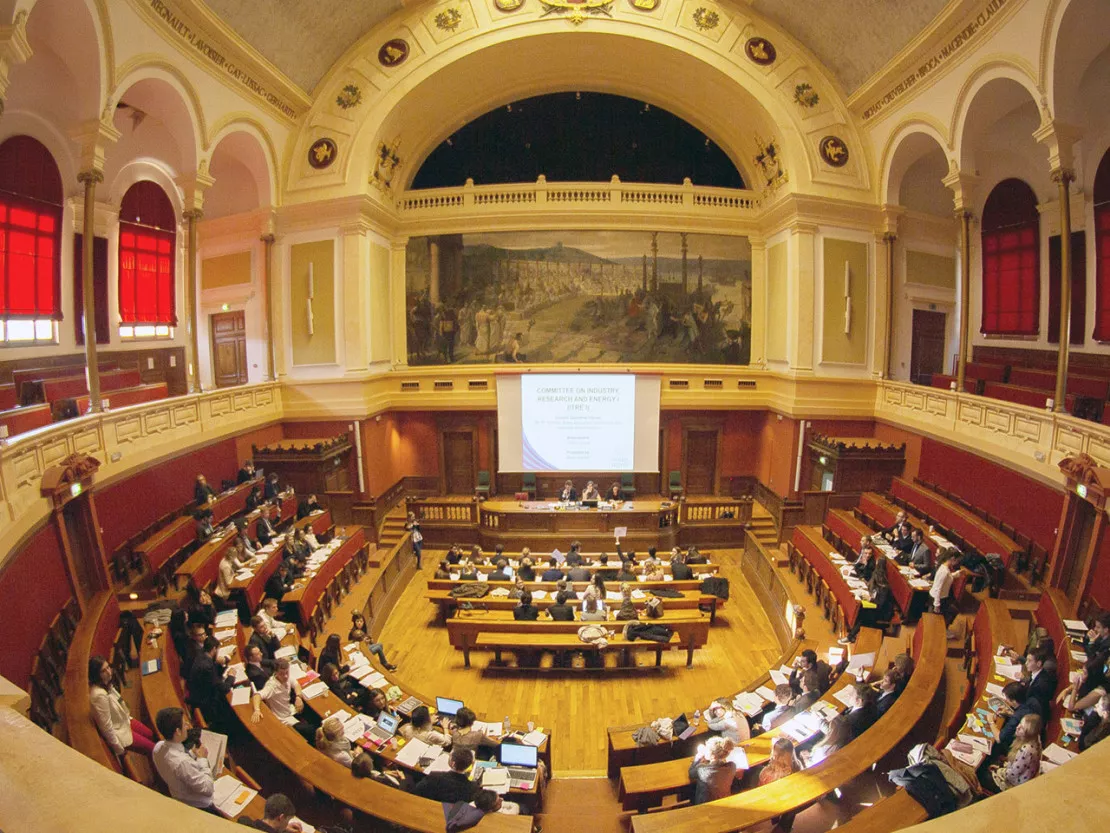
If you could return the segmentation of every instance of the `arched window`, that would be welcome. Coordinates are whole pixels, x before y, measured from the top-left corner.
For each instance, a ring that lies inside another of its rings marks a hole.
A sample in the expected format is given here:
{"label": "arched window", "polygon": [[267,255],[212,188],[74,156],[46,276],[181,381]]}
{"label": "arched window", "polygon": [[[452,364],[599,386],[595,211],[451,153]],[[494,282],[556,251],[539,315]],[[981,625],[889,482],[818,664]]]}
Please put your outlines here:
{"label": "arched window", "polygon": [[1110,341],[1110,149],[1104,155],[1097,170],[1093,192],[1096,271],[1096,305],[1094,339],[1101,341]]}
{"label": "arched window", "polygon": [[1040,270],[1039,263],[1039,219],[1036,196],[1026,183],[1018,179],[1006,179],[994,187],[985,204],[982,221],[982,318],[981,333],[993,335],[1036,335],[1039,331]]}
{"label": "arched window", "polygon": [[20,135],[9,138],[0,145],[0,343],[54,343],[57,339],[57,321],[62,318],[60,302],[60,262],[63,189],[59,170],[49,150],[34,138]]}
{"label": "arched window", "polygon": [[151,181],[140,181],[131,186],[124,196],[121,204],[119,238],[119,296],[120,332],[122,338],[170,336],[169,328],[177,324],[175,303],[176,219],[171,202],[161,187]]}

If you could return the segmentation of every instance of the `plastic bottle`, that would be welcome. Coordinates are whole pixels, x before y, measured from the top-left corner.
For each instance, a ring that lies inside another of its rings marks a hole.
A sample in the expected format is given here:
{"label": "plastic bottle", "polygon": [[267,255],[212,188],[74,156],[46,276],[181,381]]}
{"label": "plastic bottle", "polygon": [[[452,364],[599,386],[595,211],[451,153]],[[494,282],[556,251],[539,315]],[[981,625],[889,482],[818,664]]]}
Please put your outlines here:
{"label": "plastic bottle", "polygon": [[503,721],[503,734],[508,735],[511,730],[511,723],[510,716],[506,715]]}

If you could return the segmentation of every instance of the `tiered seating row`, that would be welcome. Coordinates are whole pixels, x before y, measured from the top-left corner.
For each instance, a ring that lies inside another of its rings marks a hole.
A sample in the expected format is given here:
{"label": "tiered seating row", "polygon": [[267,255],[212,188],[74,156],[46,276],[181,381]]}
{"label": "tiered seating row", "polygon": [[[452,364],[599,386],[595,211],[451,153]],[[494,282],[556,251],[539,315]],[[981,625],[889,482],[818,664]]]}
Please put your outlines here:
{"label": "tiered seating row", "polygon": [[[827,555],[832,546],[823,538],[819,527],[799,526],[794,529],[790,544],[811,569],[812,573],[807,571],[802,577],[809,591],[814,594],[819,604],[826,599],[834,600],[838,613],[826,607],[826,616],[832,620],[835,631],[850,629],[855,623],[862,603],[856,598],[839,569]],[[791,563],[796,564],[795,560],[791,557]]]}

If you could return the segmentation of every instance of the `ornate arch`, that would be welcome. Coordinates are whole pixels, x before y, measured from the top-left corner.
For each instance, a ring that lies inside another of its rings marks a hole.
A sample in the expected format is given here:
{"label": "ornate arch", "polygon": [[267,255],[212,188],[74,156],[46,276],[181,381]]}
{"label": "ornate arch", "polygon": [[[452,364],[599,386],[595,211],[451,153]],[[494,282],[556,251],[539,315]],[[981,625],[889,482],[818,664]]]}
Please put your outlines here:
{"label": "ornate arch", "polygon": [[1025,90],[1042,115],[1042,123],[1046,118],[1045,97],[1034,78],[1034,74],[1025,63],[1006,57],[998,57],[982,65],[965,79],[957,96],[948,133],[951,138],[952,157],[956,160],[960,170],[971,170],[974,166],[970,164],[965,145],[965,131],[968,115],[979,91],[988,84],[999,79],[1014,81]]}
{"label": "ornate arch", "polygon": [[205,145],[205,159],[210,161],[213,153],[222,139],[234,133],[240,132],[250,135],[257,141],[265,159],[268,179],[271,205],[276,207],[281,204],[279,189],[278,155],[269,135],[261,124],[250,116],[238,114],[230,114],[222,118],[212,125],[208,140]]}
{"label": "ornate arch", "polygon": [[923,113],[909,118],[898,125],[887,140],[880,158],[879,198],[881,204],[897,204],[897,194],[892,192],[893,163],[904,141],[915,135],[924,135],[935,141],[938,147],[951,162],[951,143],[945,127],[937,118]]}

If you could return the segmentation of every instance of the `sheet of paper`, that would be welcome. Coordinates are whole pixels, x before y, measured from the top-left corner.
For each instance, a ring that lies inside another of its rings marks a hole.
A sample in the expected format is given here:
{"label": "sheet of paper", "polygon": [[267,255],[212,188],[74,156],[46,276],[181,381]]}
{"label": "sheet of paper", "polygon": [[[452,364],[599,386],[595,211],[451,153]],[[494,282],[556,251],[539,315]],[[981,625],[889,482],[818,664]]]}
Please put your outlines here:
{"label": "sheet of paper", "polygon": [[222,642],[235,638],[236,633],[235,629],[231,629],[217,630],[213,634],[216,639]]}
{"label": "sheet of paper", "polygon": [[993,682],[988,682],[985,687],[986,693],[1001,698],[1003,695],[1003,686]]}
{"label": "sheet of paper", "polygon": [[348,659],[350,667],[353,669],[369,666],[370,665],[369,660],[361,651],[355,651],[350,654]]}
{"label": "sheet of paper", "polygon": [[228,666],[226,673],[236,684],[246,682],[248,678],[245,669],[245,663],[239,662]]}
{"label": "sheet of paper", "polygon": [[230,627],[234,627],[238,621],[238,615],[236,609],[229,609],[218,614],[215,618],[215,626],[219,628]]}
{"label": "sheet of paper", "polygon": [[237,650],[237,646],[233,644],[220,647],[217,652],[217,658],[226,657],[231,657]]}
{"label": "sheet of paper", "polygon": [[1081,651],[1077,651],[1073,650],[1070,654],[1073,660],[1082,663],[1086,663],[1087,657],[1085,653]]}
{"label": "sheet of paper", "polygon": [[409,740],[396,755],[396,761],[400,764],[411,767],[416,767],[419,760],[427,754],[431,748],[429,744],[414,738]]}
{"label": "sheet of paper", "polygon": [[775,697],[772,689],[766,686],[761,686],[756,689],[755,693],[761,697],[766,703],[774,702]]}
{"label": "sheet of paper", "polygon": [[850,687],[845,687],[835,692],[833,696],[838,701],[846,706],[850,706],[849,695]]}
{"label": "sheet of paper", "polygon": [[294,646],[286,646],[279,649],[275,652],[275,658],[279,659],[295,657],[297,654],[297,648]]}
{"label": "sheet of paper", "polygon": [[352,717],[344,723],[344,735],[349,742],[354,742],[365,734],[368,729],[372,727],[373,723],[369,718],[360,714]]}
{"label": "sheet of paper", "polygon": [[732,705],[750,718],[762,711],[765,703],[765,699],[755,692],[743,692],[734,697]]}
{"label": "sheet of paper", "polygon": [[605,597],[607,601],[620,601],[622,597],[619,591],[606,591]]}
{"label": "sheet of paper", "polygon": [[854,672],[859,670],[874,667],[876,656],[875,652],[868,652],[855,655],[851,657],[846,668],[846,672]]}
{"label": "sheet of paper", "polygon": [[769,674],[772,681],[776,686],[780,685],[789,684],[789,679],[788,675],[777,669],[770,669]]}
{"label": "sheet of paper", "polygon": [[547,735],[537,730],[534,730],[524,735],[522,739],[525,744],[538,747],[542,745],[547,739]]}
{"label": "sheet of paper", "polygon": [[232,689],[231,696],[231,706],[247,705],[250,701],[252,692],[250,687],[237,687]]}
{"label": "sheet of paper", "polygon": [[1082,620],[1064,619],[1063,624],[1066,630],[1086,633],[1088,629],[1086,624]]}
{"label": "sheet of paper", "polygon": [[326,683],[319,681],[305,687],[302,692],[305,699],[313,699],[323,694],[328,691],[328,687]]}
{"label": "sheet of paper", "polygon": [[450,757],[449,752],[443,751],[425,768],[425,773],[440,772],[446,772],[450,771],[450,767],[449,763]]}
{"label": "sheet of paper", "polygon": [[290,826],[294,823],[299,824],[301,829],[301,833],[315,833],[316,829],[315,827],[302,820],[298,816],[293,816],[290,822]]}
{"label": "sheet of paper", "polygon": [[1077,756],[1077,753],[1065,749],[1054,743],[1043,749],[1043,756],[1054,764],[1061,765],[1066,763]]}
{"label": "sheet of paper", "polygon": [[201,744],[208,752],[208,760],[213,776],[218,776],[222,770],[227,746],[228,735],[205,729],[201,729]]}
{"label": "sheet of paper", "polygon": [[[224,775],[214,783],[213,802],[219,812],[229,818],[235,818],[250,802],[257,795],[257,791],[246,787],[232,776]],[[223,780],[230,778],[230,782]]]}
{"label": "sheet of paper", "polygon": [[254,577],[254,572],[248,569],[243,569],[235,574],[235,580],[240,581],[247,581]]}
{"label": "sheet of paper", "polygon": [[536,590],[532,591],[533,600],[542,600],[547,598],[549,594],[543,590]]}

